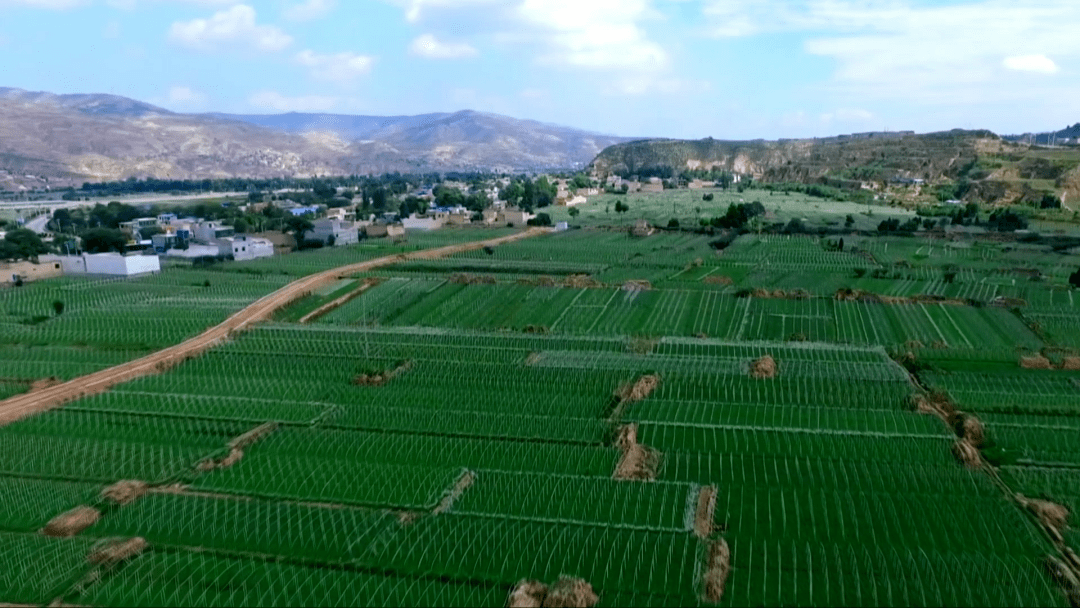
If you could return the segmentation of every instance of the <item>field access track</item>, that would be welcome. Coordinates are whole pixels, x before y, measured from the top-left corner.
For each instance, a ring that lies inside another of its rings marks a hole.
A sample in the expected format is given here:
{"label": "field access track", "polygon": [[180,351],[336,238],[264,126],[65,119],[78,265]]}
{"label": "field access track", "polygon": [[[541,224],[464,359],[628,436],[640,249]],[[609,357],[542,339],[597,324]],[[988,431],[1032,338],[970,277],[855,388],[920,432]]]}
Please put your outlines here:
{"label": "field access track", "polygon": [[164,371],[209,349],[250,325],[269,318],[272,313],[318,288],[341,277],[404,261],[432,259],[511,242],[549,232],[540,228],[534,228],[508,236],[388,256],[334,268],[301,278],[256,301],[215,326],[190,339],[141,358],[46,388],[15,396],[0,402],[0,427],[25,417],[60,406],[75,399],[104,392],[117,384]]}

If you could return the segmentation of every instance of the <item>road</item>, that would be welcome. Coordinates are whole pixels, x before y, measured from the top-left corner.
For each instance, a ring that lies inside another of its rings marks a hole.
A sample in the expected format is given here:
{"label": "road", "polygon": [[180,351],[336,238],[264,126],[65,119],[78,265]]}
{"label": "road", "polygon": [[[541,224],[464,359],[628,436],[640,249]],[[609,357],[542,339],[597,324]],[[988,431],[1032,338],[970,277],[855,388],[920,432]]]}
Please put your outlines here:
{"label": "road", "polygon": [[160,373],[209,349],[255,323],[269,318],[273,312],[327,284],[346,276],[406,260],[433,259],[549,233],[551,229],[533,228],[525,231],[498,238],[388,256],[331,269],[299,279],[256,301],[219,324],[184,342],[132,361],[46,388],[35,390],[0,401],[0,427],[34,414],[52,409],[79,398],[104,392],[117,384],[145,376]]}
{"label": "road", "polygon": [[188,195],[172,195],[158,194],[141,196],[121,197],[109,197],[93,199],[89,201],[66,201],[58,199],[41,201],[0,201],[0,209],[47,209],[50,213],[56,209],[65,208],[69,209],[84,206],[92,206],[99,203],[104,204],[113,200],[132,205],[137,204],[149,204],[169,202],[183,202],[204,199],[243,196],[247,196],[247,192],[212,192],[207,193]]}

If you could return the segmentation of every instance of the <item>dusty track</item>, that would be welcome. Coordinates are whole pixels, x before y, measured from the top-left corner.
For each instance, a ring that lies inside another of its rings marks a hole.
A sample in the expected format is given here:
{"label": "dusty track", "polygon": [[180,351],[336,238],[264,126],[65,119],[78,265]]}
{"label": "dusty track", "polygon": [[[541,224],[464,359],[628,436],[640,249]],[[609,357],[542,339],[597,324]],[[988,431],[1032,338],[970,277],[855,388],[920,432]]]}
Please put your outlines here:
{"label": "dusty track", "polygon": [[53,386],[15,396],[0,402],[0,427],[33,414],[55,408],[79,398],[104,392],[115,385],[141,377],[162,372],[209,349],[251,325],[266,319],[276,310],[343,276],[365,271],[402,261],[417,259],[434,259],[458,253],[506,243],[547,233],[545,229],[535,228],[504,237],[388,256],[335,268],[301,278],[256,301],[219,324],[184,342],[138,359]]}

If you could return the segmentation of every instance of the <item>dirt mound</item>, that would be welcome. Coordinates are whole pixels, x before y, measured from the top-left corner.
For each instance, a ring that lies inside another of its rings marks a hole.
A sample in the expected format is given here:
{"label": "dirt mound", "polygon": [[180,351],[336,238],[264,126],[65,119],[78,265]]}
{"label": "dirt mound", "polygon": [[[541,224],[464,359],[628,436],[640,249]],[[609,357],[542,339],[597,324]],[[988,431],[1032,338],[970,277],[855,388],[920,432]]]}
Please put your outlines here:
{"label": "dirt mound", "polygon": [[937,391],[932,391],[924,395],[913,395],[917,412],[937,415],[959,435],[962,434],[960,413],[947,393]]}
{"label": "dirt mound", "polygon": [[915,340],[909,340],[904,343],[905,348],[909,350],[915,350],[925,348],[925,345],[921,341]]}
{"label": "dirt mound", "polygon": [[771,355],[767,354],[751,363],[749,371],[750,375],[756,379],[766,379],[775,378],[778,373],[777,364]]}
{"label": "dirt mound", "polygon": [[540,363],[544,359],[541,353],[535,352],[531,352],[526,358],[524,362],[526,366],[534,366]]}
{"label": "dirt mound", "polygon": [[74,536],[96,523],[101,517],[101,512],[90,506],[79,506],[55,517],[46,524],[41,532],[47,536],[65,538]]}
{"label": "dirt mound", "polygon": [[724,286],[728,286],[733,285],[734,281],[730,277],[721,275],[711,275],[704,278],[703,282],[707,284],[719,285]]}
{"label": "dirt mound", "polygon": [[727,579],[731,569],[730,560],[730,549],[725,540],[720,539],[709,546],[708,559],[706,570],[704,574],[704,600],[713,603],[718,603],[722,599]]}
{"label": "dirt mound", "polygon": [[555,584],[550,587],[536,580],[524,580],[518,583],[512,592],[508,604],[512,608],[592,608],[600,599],[589,583],[582,579],[563,576]]}
{"label": "dirt mound", "polygon": [[476,475],[471,471],[466,471],[459,479],[454,486],[433,510],[433,514],[440,514],[449,510],[453,504],[475,481]]}
{"label": "dirt mound", "polygon": [[944,350],[949,348],[948,342],[943,341],[939,340],[931,343],[930,348],[940,350]]}
{"label": "dirt mound", "polygon": [[1033,499],[1029,499],[1021,495],[1017,495],[1017,499],[1020,504],[1034,514],[1042,524],[1060,533],[1067,526],[1070,515],[1070,511],[1062,505],[1045,500]]}
{"label": "dirt mound", "polygon": [[964,439],[959,439],[953,444],[952,451],[955,457],[968,468],[975,469],[981,467],[981,457],[978,449],[973,445]]}
{"label": "dirt mound", "polygon": [[1011,308],[1026,307],[1027,303],[1025,299],[999,296],[989,302],[990,306],[1005,308]]}
{"label": "dirt mound", "polygon": [[699,491],[695,513],[694,528],[694,533],[700,538],[706,538],[712,533],[717,494],[717,488],[714,486],[705,486]]}
{"label": "dirt mound", "polygon": [[30,385],[30,390],[33,391],[45,389],[61,384],[63,382],[56,376],[49,376],[51,377],[35,380]]}
{"label": "dirt mound", "polygon": [[554,277],[547,275],[541,275],[534,278],[529,278],[525,277],[518,279],[517,284],[530,286],[551,287],[557,286],[557,282]]}
{"label": "dirt mound", "polygon": [[605,284],[596,280],[589,275],[583,274],[575,274],[565,278],[562,284],[564,287],[582,289],[595,289],[606,288]]}
{"label": "dirt mound", "polygon": [[209,459],[201,461],[196,465],[196,470],[202,472],[207,472],[219,469],[229,468],[234,465],[243,458],[244,454],[242,449],[233,447],[223,458],[217,459]]}
{"label": "dirt mound", "polygon": [[1062,361],[1061,368],[1063,370],[1071,370],[1073,371],[1080,370],[1080,357],[1074,356],[1070,356],[1068,357],[1064,357]]}
{"label": "dirt mound", "polygon": [[147,493],[149,489],[148,484],[142,481],[134,480],[123,480],[105,488],[101,493],[101,498],[117,505],[125,505],[130,504],[137,500]]}
{"label": "dirt mound", "polygon": [[620,428],[616,440],[616,445],[623,453],[613,474],[613,479],[628,480],[654,480],[659,464],[660,453],[655,450],[642,445],[637,442],[637,424],[631,424]]}
{"label": "dirt mound", "polygon": [[653,374],[648,374],[642,376],[632,384],[628,383],[619,388],[615,395],[619,399],[621,403],[628,404],[641,401],[649,397],[652,393],[660,384],[660,376]]}
{"label": "dirt mound", "polygon": [[139,555],[149,547],[145,538],[135,537],[125,540],[119,540],[107,541],[100,546],[94,548],[88,556],[88,561],[93,564],[100,565],[113,565]]}
{"label": "dirt mound", "polygon": [[985,431],[984,426],[978,418],[969,415],[964,417],[958,434],[963,439],[976,448],[981,448],[985,441]]}
{"label": "dirt mound", "polygon": [[1020,360],[1020,366],[1025,369],[1053,369],[1053,366],[1050,360],[1040,354],[1027,357],[1022,357]]}
{"label": "dirt mound", "polygon": [[236,449],[243,449],[253,444],[276,430],[279,426],[277,422],[268,422],[262,424],[251,430],[246,432],[229,442],[228,447]]}
{"label": "dirt mound", "polygon": [[659,343],[659,340],[652,338],[633,338],[626,341],[624,345],[626,351],[632,353],[640,355],[646,355],[651,353]]}
{"label": "dirt mound", "polygon": [[648,291],[653,289],[651,282],[647,280],[627,280],[621,286],[622,291]]}
{"label": "dirt mound", "polygon": [[809,340],[808,336],[804,333],[800,332],[796,332],[788,335],[787,341],[794,342],[805,342]]}
{"label": "dirt mound", "polygon": [[412,366],[412,361],[403,361],[398,363],[396,367],[390,370],[370,374],[366,373],[359,374],[352,380],[352,384],[359,386],[368,386],[377,387],[385,385],[399,375],[409,370]]}
{"label": "dirt mound", "polygon": [[453,273],[447,280],[451,283],[467,285],[484,284],[496,284],[496,280],[495,277],[488,275],[474,275],[466,273]]}

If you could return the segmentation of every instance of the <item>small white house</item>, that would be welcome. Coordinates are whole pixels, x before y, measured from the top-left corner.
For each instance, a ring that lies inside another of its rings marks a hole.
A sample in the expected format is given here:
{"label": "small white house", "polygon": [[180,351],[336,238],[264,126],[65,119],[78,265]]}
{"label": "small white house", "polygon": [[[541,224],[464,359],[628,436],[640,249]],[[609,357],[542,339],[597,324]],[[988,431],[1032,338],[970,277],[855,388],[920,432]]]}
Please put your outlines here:
{"label": "small white house", "polygon": [[[227,257],[231,256],[234,260],[242,261],[274,256],[274,244],[268,240],[244,235],[237,235],[232,237],[227,237],[219,240],[219,253]],[[227,251],[223,249],[227,247]]]}
{"label": "small white house", "polygon": [[355,244],[359,242],[359,228],[354,222],[326,218],[312,221],[313,230],[309,233],[313,239],[321,240],[325,244],[330,244],[332,237],[333,245],[336,246]]}

